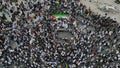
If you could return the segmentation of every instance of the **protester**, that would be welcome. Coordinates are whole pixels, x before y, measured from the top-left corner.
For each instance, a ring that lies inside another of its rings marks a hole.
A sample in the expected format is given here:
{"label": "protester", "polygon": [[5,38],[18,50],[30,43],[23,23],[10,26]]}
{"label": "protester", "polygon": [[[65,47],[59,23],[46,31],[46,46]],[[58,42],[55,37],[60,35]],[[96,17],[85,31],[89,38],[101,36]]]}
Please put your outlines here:
{"label": "protester", "polygon": [[[3,14],[0,18],[0,61],[2,65],[3,68],[9,68],[13,65],[14,66],[28,68],[44,68],[44,67],[48,68],[50,67],[54,68],[58,67],[65,68],[71,67],[69,68],[99,68],[97,67],[106,68],[119,68],[120,66],[120,62],[119,64],[120,58],[120,42],[120,25],[114,20],[108,17],[104,17],[96,14],[89,9],[86,9],[86,6],[81,3],[77,0],[73,1],[74,0],[57,0],[59,1],[53,0],[28,0],[19,2],[19,0],[14,0],[13,4],[10,3],[12,2],[7,2],[4,0],[2,2],[2,11],[7,9],[7,14],[3,13]],[[60,30],[63,31],[69,32],[74,37],[68,38],[63,38],[65,37],[59,38],[58,36]],[[57,13],[60,14],[68,14],[67,18],[64,18],[52,19],[52,15]],[[8,20],[8,19],[7,15],[11,15],[9,17],[12,20]],[[15,4],[16,6],[12,5]]]}

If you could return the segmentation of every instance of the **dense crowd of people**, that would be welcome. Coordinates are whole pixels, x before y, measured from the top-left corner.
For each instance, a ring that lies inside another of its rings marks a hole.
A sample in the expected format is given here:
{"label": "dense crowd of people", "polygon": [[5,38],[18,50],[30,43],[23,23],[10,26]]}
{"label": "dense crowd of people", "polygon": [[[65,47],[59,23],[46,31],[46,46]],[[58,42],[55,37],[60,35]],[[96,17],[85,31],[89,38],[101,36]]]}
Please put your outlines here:
{"label": "dense crowd of people", "polygon": [[[105,17],[108,15],[103,16],[96,14],[89,9],[78,0],[29,0],[21,1],[20,3],[15,0],[15,5],[14,7],[13,2],[7,2],[4,0],[0,3],[1,4],[0,9],[2,16],[0,16],[0,64],[1,62],[3,68],[8,68],[13,65],[22,68],[57,68],[58,66],[62,68],[115,68],[119,68],[120,66],[120,24],[119,24],[114,20],[109,17]],[[60,38],[58,37],[59,31],[65,31],[70,33],[74,37],[68,38]],[[67,18],[52,19],[52,14],[67,14]],[[15,47],[13,47],[13,43],[16,43]],[[9,16],[10,20],[7,19],[7,16]]]}

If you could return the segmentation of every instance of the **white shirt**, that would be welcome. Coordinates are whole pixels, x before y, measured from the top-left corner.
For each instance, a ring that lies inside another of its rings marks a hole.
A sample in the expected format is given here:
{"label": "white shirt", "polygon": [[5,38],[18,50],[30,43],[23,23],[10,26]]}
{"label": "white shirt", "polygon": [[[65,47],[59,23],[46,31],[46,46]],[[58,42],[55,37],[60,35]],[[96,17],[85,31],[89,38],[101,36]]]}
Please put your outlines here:
{"label": "white shirt", "polygon": [[5,0],[2,0],[2,5],[5,5],[6,4]]}
{"label": "white shirt", "polygon": [[35,18],[33,22],[37,22],[41,19],[40,18],[38,15],[36,19]]}
{"label": "white shirt", "polygon": [[75,22],[74,20],[73,24],[76,28],[77,25],[76,20]]}
{"label": "white shirt", "polygon": [[0,55],[1,57],[2,53],[0,50]]}

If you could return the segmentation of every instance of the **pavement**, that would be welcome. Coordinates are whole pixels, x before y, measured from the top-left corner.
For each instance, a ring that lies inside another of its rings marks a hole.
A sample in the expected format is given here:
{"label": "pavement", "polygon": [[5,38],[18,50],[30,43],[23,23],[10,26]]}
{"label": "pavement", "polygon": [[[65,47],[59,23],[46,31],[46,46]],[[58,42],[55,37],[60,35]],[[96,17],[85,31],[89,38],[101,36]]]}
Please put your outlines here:
{"label": "pavement", "polygon": [[[109,4],[113,6],[116,6],[119,10],[118,11],[119,13],[117,13],[107,12],[107,13],[108,15],[107,16],[113,19],[114,19],[119,23],[120,23],[120,8],[120,4],[116,4],[114,1],[116,0],[91,0],[91,2],[88,0],[80,0],[80,2],[84,4],[84,6],[85,4],[87,8],[91,7],[90,8],[93,12],[97,14],[102,14],[100,15],[105,16],[105,14],[106,12],[102,11],[99,9],[98,10],[98,5],[105,4],[103,3]],[[115,19],[115,18],[116,18],[117,19]]]}

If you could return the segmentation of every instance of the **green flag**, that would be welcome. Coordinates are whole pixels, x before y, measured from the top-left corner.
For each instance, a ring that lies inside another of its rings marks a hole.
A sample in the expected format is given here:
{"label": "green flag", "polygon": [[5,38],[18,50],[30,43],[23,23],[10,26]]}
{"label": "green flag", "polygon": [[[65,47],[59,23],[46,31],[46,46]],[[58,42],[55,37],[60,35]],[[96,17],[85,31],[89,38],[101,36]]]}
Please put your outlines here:
{"label": "green flag", "polygon": [[52,19],[64,18],[67,18],[67,14],[54,14],[52,17]]}
{"label": "green flag", "polygon": [[69,68],[69,67],[67,63],[65,68]]}

